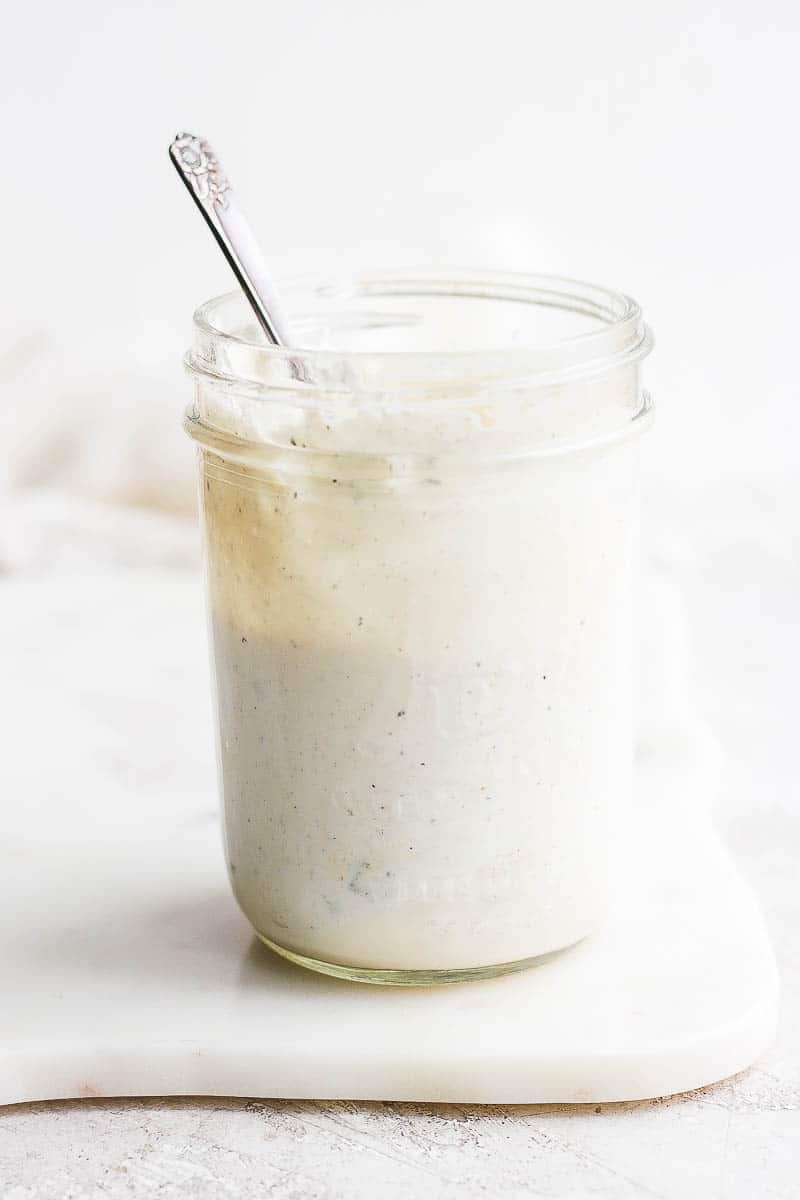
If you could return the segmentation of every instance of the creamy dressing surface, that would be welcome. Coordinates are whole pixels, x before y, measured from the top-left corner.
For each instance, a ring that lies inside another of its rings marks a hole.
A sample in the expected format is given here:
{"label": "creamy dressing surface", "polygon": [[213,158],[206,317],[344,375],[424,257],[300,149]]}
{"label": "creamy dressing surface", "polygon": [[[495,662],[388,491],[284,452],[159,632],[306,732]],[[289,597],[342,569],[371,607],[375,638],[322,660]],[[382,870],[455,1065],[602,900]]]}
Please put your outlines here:
{"label": "creamy dressing surface", "polygon": [[522,396],[447,410],[404,410],[343,404],[315,411],[264,406],[238,410],[228,395],[205,396],[203,418],[263,450],[260,463],[246,466],[206,445],[202,485],[227,856],[235,896],[258,933],[294,953],[352,967],[406,970],[457,970],[526,959],[574,943],[598,924],[607,900],[616,823],[628,796],[632,753],[631,656],[631,572],[638,437],[551,456],[503,457],[552,437],[619,425],[638,403],[634,374],[619,374],[613,384],[579,385],[548,404]]}

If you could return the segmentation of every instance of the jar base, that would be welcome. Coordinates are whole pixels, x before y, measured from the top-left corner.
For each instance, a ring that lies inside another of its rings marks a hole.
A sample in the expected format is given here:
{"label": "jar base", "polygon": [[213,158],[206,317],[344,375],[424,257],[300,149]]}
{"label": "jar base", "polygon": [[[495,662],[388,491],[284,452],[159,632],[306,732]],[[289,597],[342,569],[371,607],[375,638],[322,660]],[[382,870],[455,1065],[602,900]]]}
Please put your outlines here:
{"label": "jar base", "polygon": [[469,968],[443,969],[396,969],[353,967],[338,963],[327,962],[296,953],[282,946],[255,930],[258,937],[269,949],[294,964],[315,972],[352,982],[386,986],[419,987],[450,985],[486,980],[536,967],[552,960],[579,944],[583,938],[571,944],[552,951],[518,960]]}

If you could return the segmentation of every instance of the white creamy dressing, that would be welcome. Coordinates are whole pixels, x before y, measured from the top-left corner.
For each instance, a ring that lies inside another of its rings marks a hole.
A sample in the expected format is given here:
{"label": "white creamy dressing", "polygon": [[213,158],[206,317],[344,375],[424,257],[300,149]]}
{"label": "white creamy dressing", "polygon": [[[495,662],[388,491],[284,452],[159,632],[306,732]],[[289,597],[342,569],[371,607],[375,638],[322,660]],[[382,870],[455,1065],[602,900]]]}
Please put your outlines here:
{"label": "white creamy dressing", "polygon": [[[469,968],[524,959],[574,943],[598,924],[608,893],[615,825],[629,792],[631,760],[631,555],[634,532],[637,436],[603,442],[603,434],[628,426],[639,403],[636,369],[533,396],[517,390],[462,403],[398,404],[329,399],[316,408],[236,400],[230,391],[201,388],[202,421],[257,446],[260,462],[236,463],[227,452],[204,447],[203,502],[218,708],[227,855],[233,888],[243,910],[260,934],[297,954],[350,966],[412,970]],[[570,453],[541,453],[592,436],[601,441]]]}

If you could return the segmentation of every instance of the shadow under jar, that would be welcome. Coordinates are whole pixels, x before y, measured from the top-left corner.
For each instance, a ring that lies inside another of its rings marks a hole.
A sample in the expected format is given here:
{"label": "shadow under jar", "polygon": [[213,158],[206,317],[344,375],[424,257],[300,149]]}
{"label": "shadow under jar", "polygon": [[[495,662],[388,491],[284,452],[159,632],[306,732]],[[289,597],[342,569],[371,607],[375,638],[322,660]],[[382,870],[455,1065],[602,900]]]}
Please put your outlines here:
{"label": "shadow under jar", "polygon": [[452,983],[516,970],[579,941],[602,921],[613,875],[613,851],[630,792],[632,768],[633,569],[635,564],[639,435],[649,424],[649,404],[640,384],[640,363],[652,344],[637,304],[618,293],[572,281],[519,274],[373,273],[342,282],[298,281],[283,288],[298,349],[265,347],[241,296],[223,296],[197,311],[188,363],[196,388],[186,427],[198,443],[226,851],[233,893],[261,939],[280,954],[315,970],[371,983]]}

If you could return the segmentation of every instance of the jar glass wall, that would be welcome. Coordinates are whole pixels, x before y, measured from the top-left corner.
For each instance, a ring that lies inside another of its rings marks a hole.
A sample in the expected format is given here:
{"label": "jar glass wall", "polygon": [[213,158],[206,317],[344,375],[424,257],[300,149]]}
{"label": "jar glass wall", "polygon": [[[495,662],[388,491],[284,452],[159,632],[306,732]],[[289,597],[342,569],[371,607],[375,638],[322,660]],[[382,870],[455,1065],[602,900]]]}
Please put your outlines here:
{"label": "jar glass wall", "polygon": [[637,305],[619,294],[568,281],[466,273],[370,275],[341,283],[298,282],[285,290],[300,350],[264,347],[238,295],[215,300],[197,313],[189,366],[196,388],[186,425],[200,447],[202,507],[216,695],[226,851],[233,893],[260,937],[276,950],[319,970],[377,982],[444,982],[513,970],[579,941],[601,921],[612,883],[614,843],[631,792],[633,612],[639,434],[649,423],[649,406],[640,386],[640,363],[651,343]]}

